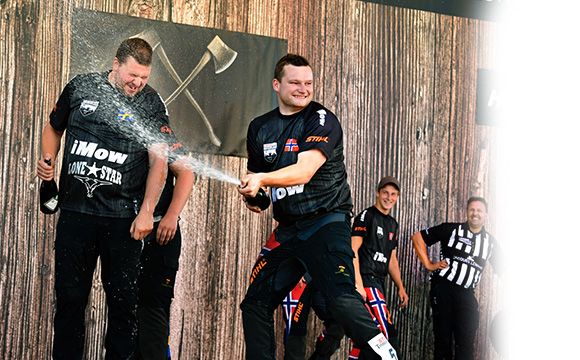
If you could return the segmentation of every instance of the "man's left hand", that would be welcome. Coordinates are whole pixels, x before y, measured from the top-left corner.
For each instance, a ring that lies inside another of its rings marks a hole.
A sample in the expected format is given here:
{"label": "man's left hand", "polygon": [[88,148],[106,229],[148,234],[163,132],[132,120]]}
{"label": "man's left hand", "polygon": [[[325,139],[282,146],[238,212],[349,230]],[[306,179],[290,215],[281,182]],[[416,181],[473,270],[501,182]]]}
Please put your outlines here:
{"label": "man's left hand", "polygon": [[174,237],[177,229],[177,222],[178,218],[169,215],[165,215],[160,221],[158,226],[156,235],[157,241],[159,245],[165,245],[169,243]]}
{"label": "man's left hand", "polygon": [[130,229],[131,237],[136,240],[142,240],[152,231],[153,227],[153,215],[142,211],[141,210],[134,220],[132,224]]}

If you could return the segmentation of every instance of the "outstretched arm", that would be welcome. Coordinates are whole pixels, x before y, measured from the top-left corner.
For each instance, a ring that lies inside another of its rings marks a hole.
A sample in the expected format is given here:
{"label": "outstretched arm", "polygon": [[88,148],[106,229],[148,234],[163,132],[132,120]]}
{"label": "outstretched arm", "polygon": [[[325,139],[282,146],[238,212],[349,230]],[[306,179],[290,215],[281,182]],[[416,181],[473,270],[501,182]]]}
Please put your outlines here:
{"label": "outstretched arm", "polygon": [[256,195],[260,187],[275,187],[299,185],[308,183],[315,173],[325,162],[326,158],[322,151],[315,149],[302,152],[298,156],[297,163],[291,165],[269,173],[250,173],[245,175],[241,180],[241,187],[237,190],[244,196],[248,196],[252,197]]}

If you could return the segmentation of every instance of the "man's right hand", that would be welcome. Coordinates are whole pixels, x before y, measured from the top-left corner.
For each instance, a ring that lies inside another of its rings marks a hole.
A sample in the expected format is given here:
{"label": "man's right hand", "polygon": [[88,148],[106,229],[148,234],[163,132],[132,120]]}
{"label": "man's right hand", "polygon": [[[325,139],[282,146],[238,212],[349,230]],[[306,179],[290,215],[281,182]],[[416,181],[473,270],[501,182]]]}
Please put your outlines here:
{"label": "man's right hand", "polygon": [[[55,163],[52,155],[50,154],[45,154],[44,157],[37,161],[37,175],[41,180],[48,181],[52,180],[54,177],[54,167]],[[50,161],[50,165],[46,163],[48,159]]]}
{"label": "man's right hand", "polygon": [[448,267],[448,264],[446,260],[445,259],[438,262],[433,263],[432,261],[428,267],[427,265],[427,270],[431,271],[430,272],[441,269],[444,269]]}

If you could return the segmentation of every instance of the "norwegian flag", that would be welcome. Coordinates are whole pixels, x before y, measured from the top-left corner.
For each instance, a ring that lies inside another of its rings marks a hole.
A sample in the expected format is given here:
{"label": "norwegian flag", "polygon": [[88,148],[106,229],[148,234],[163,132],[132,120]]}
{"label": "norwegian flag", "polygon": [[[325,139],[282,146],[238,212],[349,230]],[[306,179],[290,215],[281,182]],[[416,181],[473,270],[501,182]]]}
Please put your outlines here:
{"label": "norwegian flag", "polygon": [[297,143],[297,140],[292,138],[293,139],[287,139],[284,149],[285,152],[297,152],[299,151],[299,147]]}
{"label": "norwegian flag", "polygon": [[282,306],[284,310],[284,320],[286,324],[285,336],[288,336],[290,332],[292,323],[291,319],[294,314],[294,312],[299,303],[300,298],[306,287],[306,284],[302,279],[287,295],[282,302]]}
{"label": "norwegian flag", "polygon": [[388,339],[387,328],[387,323],[392,324],[390,312],[388,310],[384,296],[377,288],[369,287],[365,287],[366,292],[367,296],[367,303],[372,309],[375,316],[375,321],[378,322],[382,332]]}

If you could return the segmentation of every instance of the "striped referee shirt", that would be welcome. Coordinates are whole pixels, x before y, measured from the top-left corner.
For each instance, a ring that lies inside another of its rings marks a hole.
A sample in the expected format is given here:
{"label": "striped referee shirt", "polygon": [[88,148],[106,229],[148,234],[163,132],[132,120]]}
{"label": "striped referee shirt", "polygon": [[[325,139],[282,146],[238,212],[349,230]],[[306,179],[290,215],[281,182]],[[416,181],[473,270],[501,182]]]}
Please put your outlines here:
{"label": "striped referee shirt", "polygon": [[470,231],[467,223],[444,223],[421,231],[422,236],[428,247],[440,241],[440,260],[446,260],[449,265],[447,268],[434,271],[431,275],[434,278],[439,278],[453,283],[468,289],[474,289],[480,281],[481,275],[488,260],[493,261],[492,255],[495,243],[495,239],[483,227],[479,233],[473,233]]}

